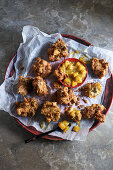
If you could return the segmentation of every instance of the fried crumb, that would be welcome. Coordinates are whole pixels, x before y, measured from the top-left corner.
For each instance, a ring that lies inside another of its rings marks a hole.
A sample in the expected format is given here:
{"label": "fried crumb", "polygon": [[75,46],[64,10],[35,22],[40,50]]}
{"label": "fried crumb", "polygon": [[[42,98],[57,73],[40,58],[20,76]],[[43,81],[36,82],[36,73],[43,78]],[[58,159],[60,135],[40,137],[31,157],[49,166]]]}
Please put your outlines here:
{"label": "fried crumb", "polygon": [[71,102],[67,105],[72,106],[73,104]]}
{"label": "fried crumb", "polygon": [[77,97],[77,101],[80,101],[80,97]]}
{"label": "fried crumb", "polygon": [[84,107],[84,105],[78,105],[79,110],[80,109]]}
{"label": "fried crumb", "polygon": [[42,129],[44,125],[44,122],[40,123],[40,128]]}
{"label": "fried crumb", "polygon": [[82,101],[83,99],[84,103],[88,103],[88,101],[87,100],[83,98]]}
{"label": "fried crumb", "polygon": [[78,106],[80,103],[78,100],[75,104]]}
{"label": "fried crumb", "polygon": [[56,61],[60,60],[61,57],[67,57],[69,53],[68,52],[68,48],[67,50],[66,44],[62,39],[58,39],[56,43],[52,44],[51,45],[48,49],[47,54],[48,52],[49,60],[52,61]]}

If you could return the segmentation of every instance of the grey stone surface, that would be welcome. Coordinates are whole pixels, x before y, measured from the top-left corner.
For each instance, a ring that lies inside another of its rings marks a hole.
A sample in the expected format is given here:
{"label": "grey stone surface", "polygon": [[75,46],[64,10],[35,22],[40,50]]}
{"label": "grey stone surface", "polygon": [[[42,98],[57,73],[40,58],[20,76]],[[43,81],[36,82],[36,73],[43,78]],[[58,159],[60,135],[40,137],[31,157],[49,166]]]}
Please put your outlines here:
{"label": "grey stone surface", "polygon": [[[39,29],[47,33],[53,33],[57,32],[71,34],[82,38],[88,41],[97,46],[112,50],[113,46],[113,0],[44,0],[0,0],[0,83],[4,82],[3,81],[6,68],[11,58],[16,51],[19,45],[22,40],[21,36],[21,32],[24,25],[31,25],[39,27]],[[97,128],[89,134],[85,142],[69,141],[63,141],[59,142],[40,139],[34,142],[28,144],[24,144],[24,139],[31,137],[31,134],[25,130],[11,117],[6,113],[0,110],[0,170],[60,170],[64,169],[67,170],[113,170],[113,125],[109,125],[109,120],[104,123]],[[111,112],[113,111],[113,107],[112,105]],[[113,120],[112,115],[110,118]]]}

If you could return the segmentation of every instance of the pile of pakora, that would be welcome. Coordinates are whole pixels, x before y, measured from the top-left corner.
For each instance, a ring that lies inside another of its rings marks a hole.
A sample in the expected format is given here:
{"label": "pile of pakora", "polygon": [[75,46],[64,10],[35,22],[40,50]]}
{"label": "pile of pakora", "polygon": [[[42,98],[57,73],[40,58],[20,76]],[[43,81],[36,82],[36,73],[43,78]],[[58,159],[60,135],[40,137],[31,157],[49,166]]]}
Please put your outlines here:
{"label": "pile of pakora", "polygon": [[[94,118],[100,122],[105,122],[105,116],[104,112],[106,108],[100,104],[93,104],[90,106],[85,106],[80,104],[80,98],[75,93],[73,89],[62,85],[59,80],[62,80],[64,84],[70,86],[74,87],[85,79],[87,72],[86,67],[80,62],[72,62],[67,60],[57,69],[52,71],[52,65],[47,61],[38,57],[34,61],[32,65],[32,69],[33,77],[28,77],[20,76],[18,80],[18,93],[23,96],[23,101],[16,102],[17,114],[24,117],[31,117],[31,118],[35,116],[38,108],[39,108],[39,101],[41,96],[49,95],[49,89],[47,84],[46,79],[52,73],[58,80],[54,82],[52,87],[55,92],[55,97],[56,95],[55,101],[44,101],[43,105],[41,105],[41,113],[44,117],[47,122],[58,122],[58,125],[62,131],[66,132],[70,127],[70,122],[66,120],[60,121],[61,116],[62,114],[60,108],[61,104],[65,106],[65,110],[64,113],[71,122],[75,122],[78,124],[71,129],[77,133],[80,129],[80,123],[81,119],[90,119]],[[61,57],[66,58],[69,54],[66,44],[62,39],[58,39],[54,44],[51,44],[47,51],[48,59],[53,62],[61,59]],[[92,98],[96,98],[102,91],[102,85],[98,82],[93,83],[88,83],[79,88],[78,92],[81,92],[81,95],[87,97]],[[106,75],[108,70],[108,63],[104,61],[104,59],[99,60],[98,58],[93,57],[90,61],[91,67],[94,74],[100,79]],[[38,97],[38,101],[35,97],[26,97],[31,94],[31,93]],[[76,109],[71,105],[75,104],[80,110]],[[87,104],[86,99],[82,98],[83,102]]]}

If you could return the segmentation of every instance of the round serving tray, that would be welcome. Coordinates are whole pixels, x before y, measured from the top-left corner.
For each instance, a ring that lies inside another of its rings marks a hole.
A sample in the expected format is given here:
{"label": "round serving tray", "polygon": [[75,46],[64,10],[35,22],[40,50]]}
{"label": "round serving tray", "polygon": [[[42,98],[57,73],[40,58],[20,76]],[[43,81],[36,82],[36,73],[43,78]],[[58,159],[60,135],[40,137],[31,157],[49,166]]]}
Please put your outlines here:
{"label": "round serving tray", "polygon": [[[113,97],[113,89],[112,91],[113,83],[113,75],[111,75],[111,77],[107,80],[105,90],[105,94],[103,102],[103,104],[106,108],[105,116],[107,114],[111,105]],[[16,55],[14,55],[9,64],[6,70],[5,76],[4,79],[5,79],[12,76],[15,71],[14,68],[14,64],[16,60]],[[84,45],[88,46],[92,45],[93,47],[93,45],[86,41],[77,37],[70,35],[66,34],[62,34],[62,36],[66,38],[73,39],[73,40],[78,42]],[[31,126],[26,126],[22,123],[16,118],[14,119],[24,128],[28,131],[36,135],[38,135],[42,132],[37,131],[36,128],[35,128]],[[64,140],[64,139],[57,137],[49,135],[42,137],[48,139],[53,140]],[[90,132],[98,126],[99,126],[100,123],[96,120],[95,120],[94,124],[92,126],[89,131]]]}

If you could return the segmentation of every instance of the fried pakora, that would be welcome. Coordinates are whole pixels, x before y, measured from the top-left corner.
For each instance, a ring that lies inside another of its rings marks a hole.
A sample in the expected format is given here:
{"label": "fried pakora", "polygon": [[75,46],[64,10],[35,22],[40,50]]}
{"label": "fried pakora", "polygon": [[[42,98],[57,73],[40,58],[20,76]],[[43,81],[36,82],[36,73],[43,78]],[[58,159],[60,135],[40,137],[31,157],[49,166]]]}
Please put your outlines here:
{"label": "fried pakora", "polygon": [[97,77],[101,79],[101,78],[105,76],[108,71],[108,67],[109,63],[104,61],[104,59],[100,59],[100,60],[97,58],[93,57],[90,61],[91,61],[91,67],[94,73]]}
{"label": "fried pakora", "polygon": [[58,78],[58,80],[63,80],[65,76],[65,73],[64,73],[58,69],[57,68],[54,72],[54,76]]}
{"label": "fried pakora", "polygon": [[67,104],[76,103],[77,99],[77,98],[72,89],[70,89],[67,87],[63,87],[57,90],[57,100],[58,104]]}
{"label": "fried pakora", "polygon": [[84,95],[91,98],[92,96],[94,98],[101,93],[102,89],[102,87],[100,83],[98,82],[94,83],[88,83],[86,84],[82,87],[81,87],[79,91],[81,91],[82,95]]}
{"label": "fried pakora", "polygon": [[99,104],[92,104],[91,106],[87,106],[82,110],[82,114],[85,119],[87,119],[96,118],[98,121],[103,122],[105,121],[105,116],[102,112],[106,109],[103,105]]}
{"label": "fried pakora", "polygon": [[38,102],[34,97],[32,98],[25,98],[24,96],[24,101],[22,102],[16,102],[17,112],[17,113],[19,116],[28,117],[33,117],[35,114],[38,108]]}
{"label": "fried pakora", "polygon": [[54,89],[58,89],[62,88],[62,84],[61,86],[58,82],[54,82],[53,87]]}
{"label": "fried pakora", "polygon": [[23,76],[20,76],[18,82],[18,93],[19,93],[24,96],[28,94],[32,89],[32,83],[33,79],[30,77],[27,78]]}
{"label": "fried pakora", "polygon": [[49,122],[54,121],[55,122],[59,120],[60,118],[61,112],[60,114],[60,109],[57,104],[57,102],[52,102],[46,101],[46,103],[44,103],[43,108],[41,110],[41,115],[42,113],[45,117],[48,123]]}
{"label": "fried pakora", "polygon": [[49,60],[52,61],[56,61],[60,60],[61,57],[67,57],[69,53],[68,54],[68,50],[65,43],[62,39],[58,39],[56,43],[52,44],[51,45],[48,49],[47,54],[48,52]]}
{"label": "fried pakora", "polygon": [[47,85],[45,81],[42,77],[38,76],[33,80],[32,84],[34,92],[39,96],[47,95],[48,94],[48,90]]}
{"label": "fried pakora", "polygon": [[52,71],[52,67],[50,63],[45,60],[41,59],[42,58],[37,57],[34,62],[33,65],[32,70],[33,68],[33,72],[36,76],[40,76],[44,78],[48,76],[51,72]]}
{"label": "fried pakora", "polygon": [[76,109],[72,107],[67,107],[69,108],[65,108],[65,112],[67,116],[71,118],[72,120],[77,122],[81,120],[82,116],[82,115],[80,110],[76,110]]}

